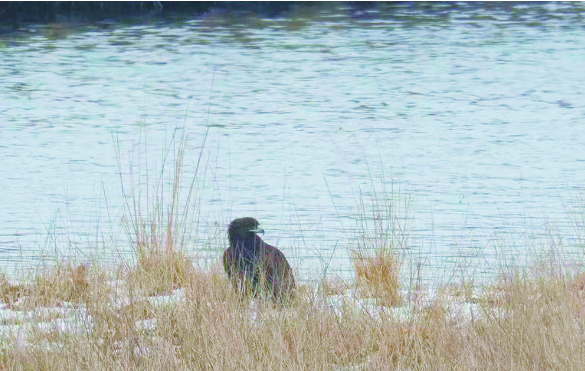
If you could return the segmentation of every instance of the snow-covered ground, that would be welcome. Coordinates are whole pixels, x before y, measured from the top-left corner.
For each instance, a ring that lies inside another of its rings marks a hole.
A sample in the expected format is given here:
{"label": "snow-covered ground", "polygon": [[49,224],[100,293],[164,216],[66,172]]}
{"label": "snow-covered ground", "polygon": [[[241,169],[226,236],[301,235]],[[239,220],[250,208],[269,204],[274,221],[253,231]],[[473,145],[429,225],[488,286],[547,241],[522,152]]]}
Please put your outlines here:
{"label": "snow-covered ground", "polygon": [[[362,298],[356,290],[348,289],[344,294],[327,296],[314,291],[305,297],[316,311],[331,311],[341,318],[356,311],[362,311],[377,321],[386,321],[398,326],[415,324],[432,310],[439,310],[450,325],[458,327],[469,325],[488,316],[503,318],[507,313],[502,308],[479,305],[479,298],[467,298],[463,295],[439,293],[435,290],[420,291],[415,294],[408,292],[402,292],[403,305],[396,307],[388,307],[377,304],[375,298]],[[93,320],[84,303],[63,302],[57,307],[41,307],[25,310],[26,297],[12,304],[1,304],[0,313],[0,338],[17,346],[27,346],[33,335],[53,333],[77,334],[92,331]],[[123,281],[110,281],[109,283],[115,289],[108,299],[112,308],[117,309],[140,301],[144,302],[144,298],[130,298],[122,293]],[[171,294],[148,297],[148,303],[154,308],[174,305],[188,300],[183,289],[176,289]],[[249,320],[259,324],[268,312],[262,311],[259,301],[251,301],[249,305]],[[156,329],[156,319],[140,319],[135,321],[136,330],[152,334]]]}

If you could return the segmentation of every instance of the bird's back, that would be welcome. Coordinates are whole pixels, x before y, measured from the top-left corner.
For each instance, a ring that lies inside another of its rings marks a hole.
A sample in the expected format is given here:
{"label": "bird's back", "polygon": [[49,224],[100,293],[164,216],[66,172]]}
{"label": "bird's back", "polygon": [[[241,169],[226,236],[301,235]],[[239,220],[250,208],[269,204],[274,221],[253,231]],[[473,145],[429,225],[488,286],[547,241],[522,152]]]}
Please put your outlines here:
{"label": "bird's back", "polygon": [[259,237],[257,237],[263,245],[263,255],[262,264],[266,273],[267,279],[271,285],[273,300],[278,302],[290,299],[296,286],[292,270],[284,254],[277,248],[269,244],[264,243]]}
{"label": "bird's back", "polygon": [[224,269],[234,284],[238,292],[244,293],[251,292],[256,294],[261,291],[270,295],[273,302],[282,302],[290,299],[296,286],[292,270],[284,254],[277,248],[264,242],[260,237],[256,236],[252,244],[251,241],[241,242],[237,241],[225,251],[223,257]]}

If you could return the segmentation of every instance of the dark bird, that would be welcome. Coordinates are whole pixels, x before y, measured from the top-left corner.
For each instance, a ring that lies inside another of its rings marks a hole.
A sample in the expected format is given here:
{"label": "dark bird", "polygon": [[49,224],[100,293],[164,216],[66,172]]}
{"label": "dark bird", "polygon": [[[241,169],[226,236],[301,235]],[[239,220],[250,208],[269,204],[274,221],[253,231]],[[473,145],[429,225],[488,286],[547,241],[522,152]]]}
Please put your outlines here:
{"label": "dark bird", "polygon": [[291,267],[282,252],[275,247],[265,243],[256,233],[264,234],[264,230],[260,229],[258,221],[250,217],[233,220],[229,225],[228,232],[230,247],[224,252],[223,261],[225,270],[238,292],[245,295],[250,294],[254,296],[262,295],[268,296],[276,303],[283,303],[291,299],[295,287],[295,283]]}

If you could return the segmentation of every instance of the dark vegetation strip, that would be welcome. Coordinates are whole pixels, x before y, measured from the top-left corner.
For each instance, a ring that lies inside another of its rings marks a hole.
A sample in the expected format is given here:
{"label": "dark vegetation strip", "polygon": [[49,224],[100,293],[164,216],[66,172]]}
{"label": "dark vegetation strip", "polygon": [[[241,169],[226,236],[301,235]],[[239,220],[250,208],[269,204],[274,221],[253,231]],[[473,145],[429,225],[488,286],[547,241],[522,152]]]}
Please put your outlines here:
{"label": "dark vegetation strip", "polygon": [[[581,15],[585,10],[585,5],[581,2],[563,3],[559,9],[551,10],[546,8],[546,3],[516,2],[442,2],[410,1],[402,2],[352,1],[334,1],[330,2],[308,1],[189,1],[90,1],[86,2],[68,1],[31,1],[0,1],[0,33],[10,33],[31,25],[50,23],[100,23],[106,28],[116,23],[163,21],[177,21],[213,15],[236,15],[240,17],[244,14],[268,18],[293,16],[298,9],[303,16],[314,14],[327,9],[336,13],[341,10],[351,19],[390,19],[408,24],[429,23],[444,23],[461,13],[470,13],[466,19],[470,22],[496,21],[493,12],[509,16],[508,21],[523,22],[536,26],[568,16],[572,19]],[[527,17],[535,12],[539,15],[535,18]]]}
{"label": "dark vegetation strip", "polygon": [[152,18],[164,19],[175,14],[191,14],[196,17],[207,13],[222,12],[236,12],[243,11],[270,17],[279,15],[302,2],[277,2],[269,1],[247,2],[232,1],[224,2],[213,1],[191,2],[170,2],[151,1],[105,2],[95,1],[85,2],[69,1],[39,2],[9,1],[0,3],[0,32],[9,32],[30,24],[52,22],[96,22],[109,20],[116,21],[131,19]]}

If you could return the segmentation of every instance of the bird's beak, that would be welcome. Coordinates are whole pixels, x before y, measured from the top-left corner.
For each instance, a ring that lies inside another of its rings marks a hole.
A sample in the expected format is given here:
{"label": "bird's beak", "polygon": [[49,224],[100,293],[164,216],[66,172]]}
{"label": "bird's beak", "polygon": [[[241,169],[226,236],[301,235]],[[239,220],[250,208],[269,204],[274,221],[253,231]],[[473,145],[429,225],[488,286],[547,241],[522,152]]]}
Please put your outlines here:
{"label": "bird's beak", "polygon": [[253,229],[249,230],[249,232],[258,233],[262,233],[264,235],[265,232],[264,229]]}

